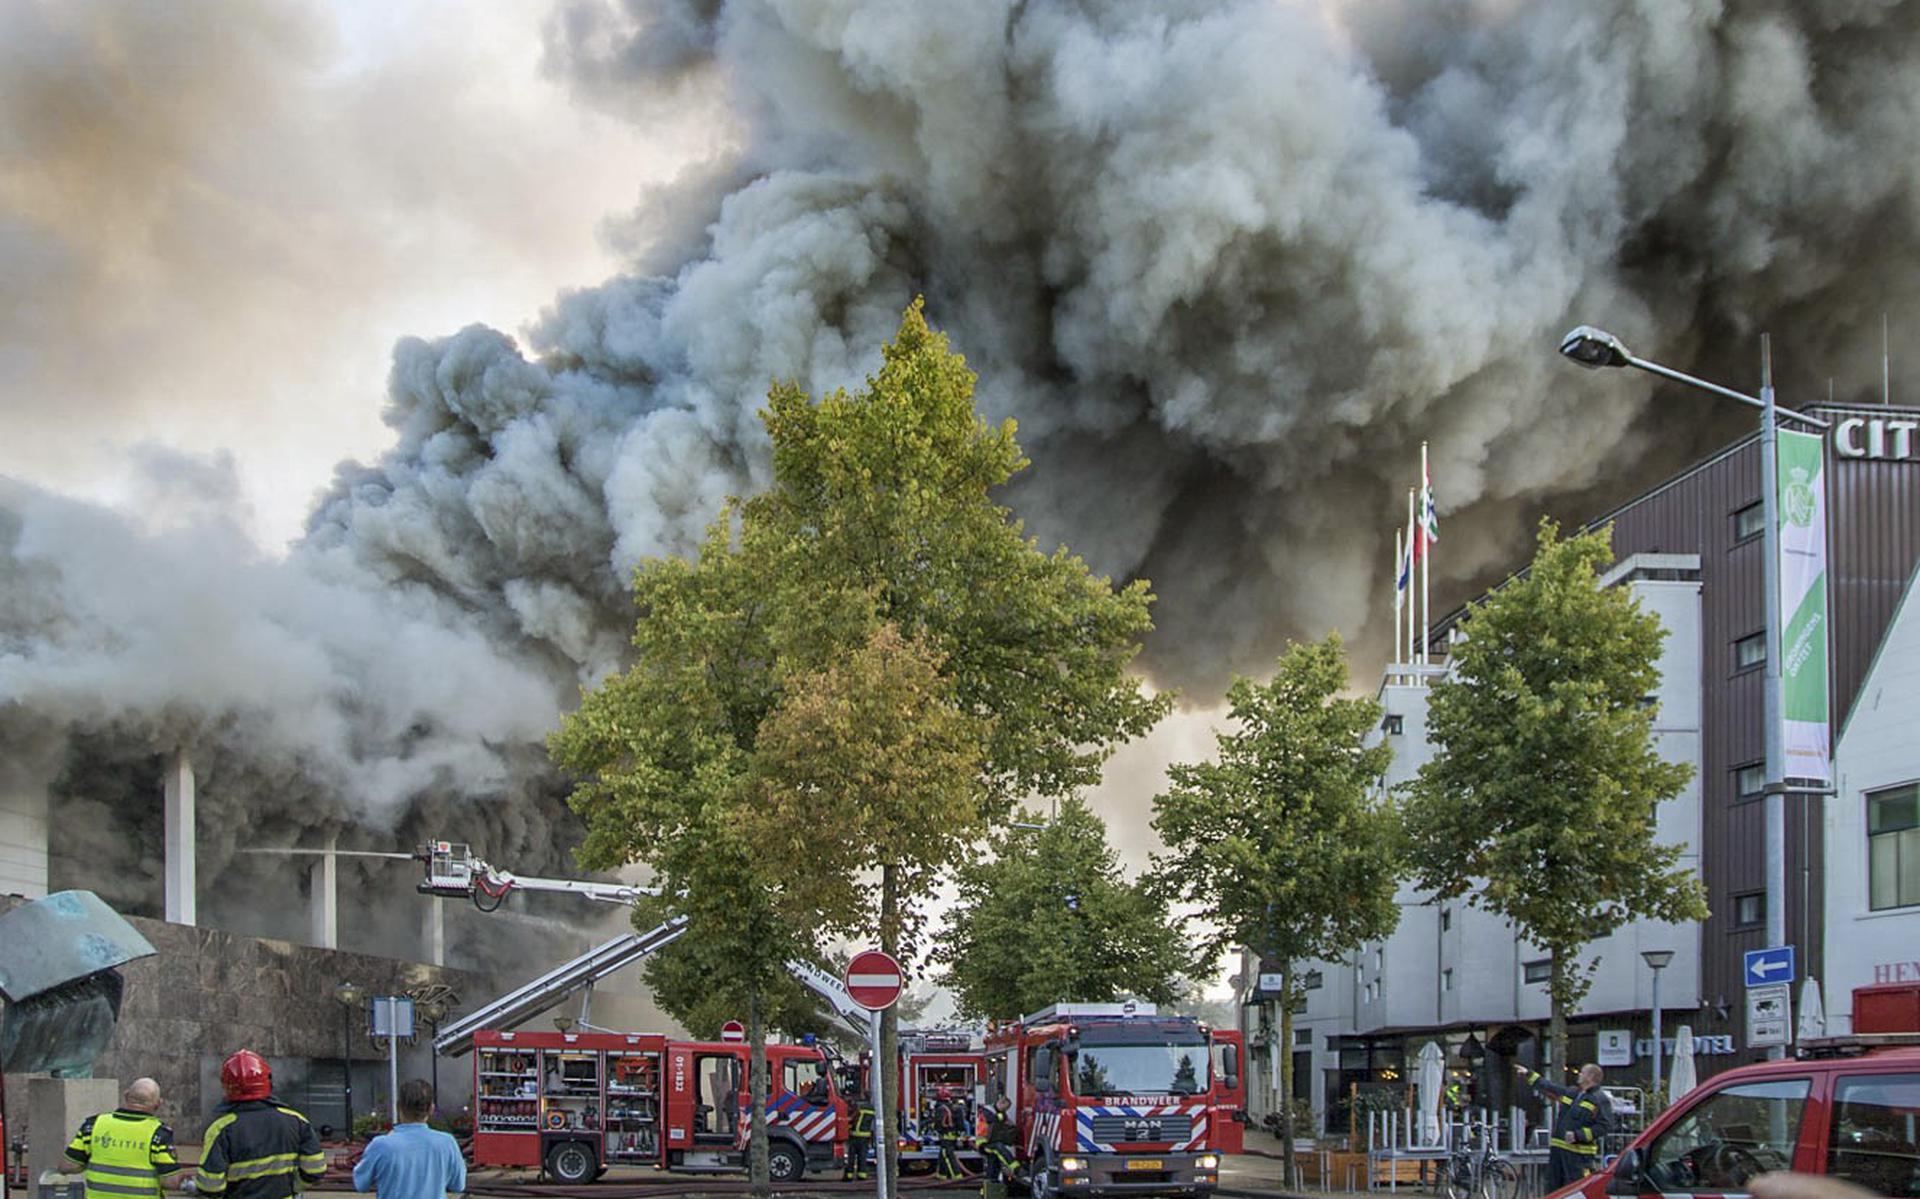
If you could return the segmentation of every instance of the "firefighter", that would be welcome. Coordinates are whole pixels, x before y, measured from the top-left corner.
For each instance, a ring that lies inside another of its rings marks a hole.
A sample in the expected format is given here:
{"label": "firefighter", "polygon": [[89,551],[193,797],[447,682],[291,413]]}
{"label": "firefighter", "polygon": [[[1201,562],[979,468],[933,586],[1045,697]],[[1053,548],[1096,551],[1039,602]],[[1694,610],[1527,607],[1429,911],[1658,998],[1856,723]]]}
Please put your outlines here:
{"label": "firefighter", "polygon": [[83,1171],[86,1199],[122,1199],[126,1196],[159,1196],[164,1183],[181,1168],[175,1154],[173,1131],[155,1115],[160,1103],[159,1085],[151,1078],[139,1078],[124,1090],[119,1108],[86,1118],[64,1153],[71,1164],[65,1172]]}
{"label": "firefighter", "polygon": [[1609,1130],[1612,1116],[1610,1101],[1600,1086],[1604,1071],[1596,1064],[1587,1064],[1579,1071],[1577,1088],[1545,1081],[1540,1074],[1516,1063],[1516,1072],[1523,1074],[1534,1089],[1548,1097],[1555,1111],[1550,1140],[1548,1191],[1554,1190],[1591,1173],[1598,1158],[1601,1137]]}
{"label": "firefighter", "polygon": [[960,1166],[957,1152],[964,1133],[964,1118],[959,1106],[949,1091],[944,1089],[938,1093],[934,1108],[932,1124],[938,1146],[937,1177],[947,1180],[962,1178],[964,1174]]}
{"label": "firefighter", "polygon": [[982,1117],[984,1129],[979,1138],[979,1145],[985,1164],[982,1187],[982,1199],[1007,1199],[1007,1183],[1020,1181],[1019,1165],[1016,1155],[1017,1129],[1010,1117],[1011,1100],[1003,1095],[993,1105],[990,1113]]}
{"label": "firefighter", "polygon": [[874,1144],[874,1127],[875,1113],[870,1097],[861,1091],[850,1126],[843,1177],[845,1181],[870,1179]]}
{"label": "firefighter", "polygon": [[222,1066],[221,1081],[227,1101],[206,1131],[196,1187],[202,1195],[224,1196],[228,1199],[290,1199],[304,1187],[321,1182],[328,1164],[309,1120],[273,1097],[271,1072],[263,1057],[246,1048],[231,1055]]}

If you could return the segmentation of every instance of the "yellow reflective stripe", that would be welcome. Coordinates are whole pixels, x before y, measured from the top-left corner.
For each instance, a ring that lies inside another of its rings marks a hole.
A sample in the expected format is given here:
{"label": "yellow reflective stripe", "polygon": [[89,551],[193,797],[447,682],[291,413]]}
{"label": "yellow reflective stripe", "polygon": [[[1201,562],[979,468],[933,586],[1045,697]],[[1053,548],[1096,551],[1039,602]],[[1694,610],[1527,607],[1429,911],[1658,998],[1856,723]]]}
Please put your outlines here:
{"label": "yellow reflective stripe", "polygon": [[141,1178],[151,1177],[151,1170],[139,1167],[127,1167],[92,1163],[87,1167],[86,1174],[91,1175],[97,1173],[107,1175],[114,1175]]}
{"label": "yellow reflective stripe", "polygon": [[323,1171],[327,1166],[327,1159],[324,1153],[304,1155],[299,1156],[299,1164],[302,1169],[309,1172]]}
{"label": "yellow reflective stripe", "polygon": [[260,1157],[230,1164],[227,1173],[228,1181],[278,1174],[291,1173],[296,1169],[296,1160],[300,1155],[292,1152]]}

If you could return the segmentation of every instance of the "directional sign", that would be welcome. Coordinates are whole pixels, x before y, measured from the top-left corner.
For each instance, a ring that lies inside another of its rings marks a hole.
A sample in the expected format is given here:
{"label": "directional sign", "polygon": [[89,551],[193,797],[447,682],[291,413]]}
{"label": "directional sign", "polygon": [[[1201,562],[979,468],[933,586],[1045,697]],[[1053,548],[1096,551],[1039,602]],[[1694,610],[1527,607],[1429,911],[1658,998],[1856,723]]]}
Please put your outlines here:
{"label": "directional sign", "polygon": [[1747,1044],[1752,1047],[1784,1046],[1790,1043],[1791,1015],[1790,986],[1783,983],[1748,987],[1747,992]]}
{"label": "directional sign", "polygon": [[1752,987],[1796,982],[1796,965],[1795,950],[1792,944],[1745,952],[1745,986]]}
{"label": "directional sign", "polygon": [[746,1028],[739,1020],[730,1020],[724,1023],[720,1031],[720,1038],[722,1042],[738,1043],[746,1040]]}
{"label": "directional sign", "polygon": [[898,1000],[903,988],[902,970],[896,960],[884,952],[869,950],[855,955],[850,962],[845,977],[847,990],[854,1003],[870,1011],[880,1011],[890,1007]]}

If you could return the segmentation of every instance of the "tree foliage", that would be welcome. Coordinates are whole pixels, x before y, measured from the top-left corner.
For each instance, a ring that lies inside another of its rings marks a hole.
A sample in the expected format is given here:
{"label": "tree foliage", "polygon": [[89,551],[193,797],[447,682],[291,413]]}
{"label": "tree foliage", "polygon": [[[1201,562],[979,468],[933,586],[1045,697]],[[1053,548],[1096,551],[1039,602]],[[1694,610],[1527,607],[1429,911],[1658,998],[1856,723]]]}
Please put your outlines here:
{"label": "tree foliage", "polygon": [[[1280,1000],[1283,1044],[1292,1044],[1291,1014],[1305,994],[1292,964],[1309,958],[1337,959],[1394,929],[1400,912],[1394,900],[1400,866],[1398,817],[1382,787],[1392,750],[1384,744],[1366,744],[1381,718],[1378,703],[1346,696],[1350,673],[1341,640],[1333,634],[1321,642],[1290,645],[1267,684],[1237,677],[1227,694],[1233,730],[1218,735],[1215,761],[1172,766],[1169,790],[1156,799],[1154,825],[1167,849],[1155,862],[1154,879],[1164,891],[1197,908],[1197,918],[1212,931],[1199,948],[1212,961],[1230,946],[1247,945],[1278,966],[1285,979]],[[1292,1095],[1291,1054],[1281,1054],[1283,1094]],[[1291,1107],[1283,1107],[1283,1139],[1292,1137]]]}
{"label": "tree foliage", "polygon": [[1659,655],[1666,631],[1625,587],[1601,588],[1598,576],[1612,561],[1610,528],[1561,539],[1553,522],[1542,521],[1532,567],[1471,610],[1452,653],[1452,674],[1432,689],[1427,733],[1439,752],[1408,786],[1406,807],[1412,862],[1418,884],[1442,898],[1460,897],[1512,921],[1529,940],[1551,952],[1554,1060],[1566,1065],[1564,1019],[1586,992],[1591,977],[1572,966],[1582,946],[1640,918],[1687,922],[1707,916],[1703,887],[1680,860],[1684,847],[1655,841],[1657,805],[1678,795],[1691,776],[1691,766],[1662,759],[1652,736]]}
{"label": "tree foliage", "polygon": [[[1094,779],[1112,746],[1150,728],[1168,702],[1145,694],[1127,669],[1151,625],[1144,581],[1116,590],[1064,550],[1044,554],[990,494],[1024,466],[1010,422],[988,427],[972,411],[973,375],[913,304],[864,389],[813,400],[792,384],[775,384],[765,413],[774,469],[768,491],[727,507],[692,560],[652,559],[634,572],[637,621],[632,665],[591,690],[549,745],[578,781],[571,801],[588,825],[581,861],[598,869],[644,860],[689,921],[687,955],[726,963],[715,984],[750,1013],[757,1111],[764,1089],[760,1018],[789,956],[810,956],[823,932],[876,937],[889,952],[912,951],[916,904],[1020,793],[1052,794]],[[755,1133],[756,1180],[765,1139]]]}
{"label": "tree foliage", "polygon": [[1057,1001],[1111,1001],[1127,995],[1166,1005],[1180,999],[1196,962],[1166,904],[1143,885],[1127,880],[1107,839],[1105,825],[1079,798],[1062,799],[1056,817],[1037,828],[1009,828],[994,838],[991,858],[964,866],[958,873],[959,899],[936,955],[964,1018],[1003,1019],[1024,1015]]}

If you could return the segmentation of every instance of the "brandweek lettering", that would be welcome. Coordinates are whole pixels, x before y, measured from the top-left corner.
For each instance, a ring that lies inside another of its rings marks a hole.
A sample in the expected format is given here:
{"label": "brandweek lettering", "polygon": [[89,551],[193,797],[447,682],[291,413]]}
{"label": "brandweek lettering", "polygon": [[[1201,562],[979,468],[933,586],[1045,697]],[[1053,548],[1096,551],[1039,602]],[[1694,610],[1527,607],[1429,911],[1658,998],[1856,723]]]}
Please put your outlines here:
{"label": "brandweek lettering", "polygon": [[1916,460],[1915,450],[1920,447],[1920,440],[1915,437],[1916,430],[1920,430],[1920,420],[1852,416],[1836,421],[1830,433],[1836,454],[1843,459],[1893,460]]}

